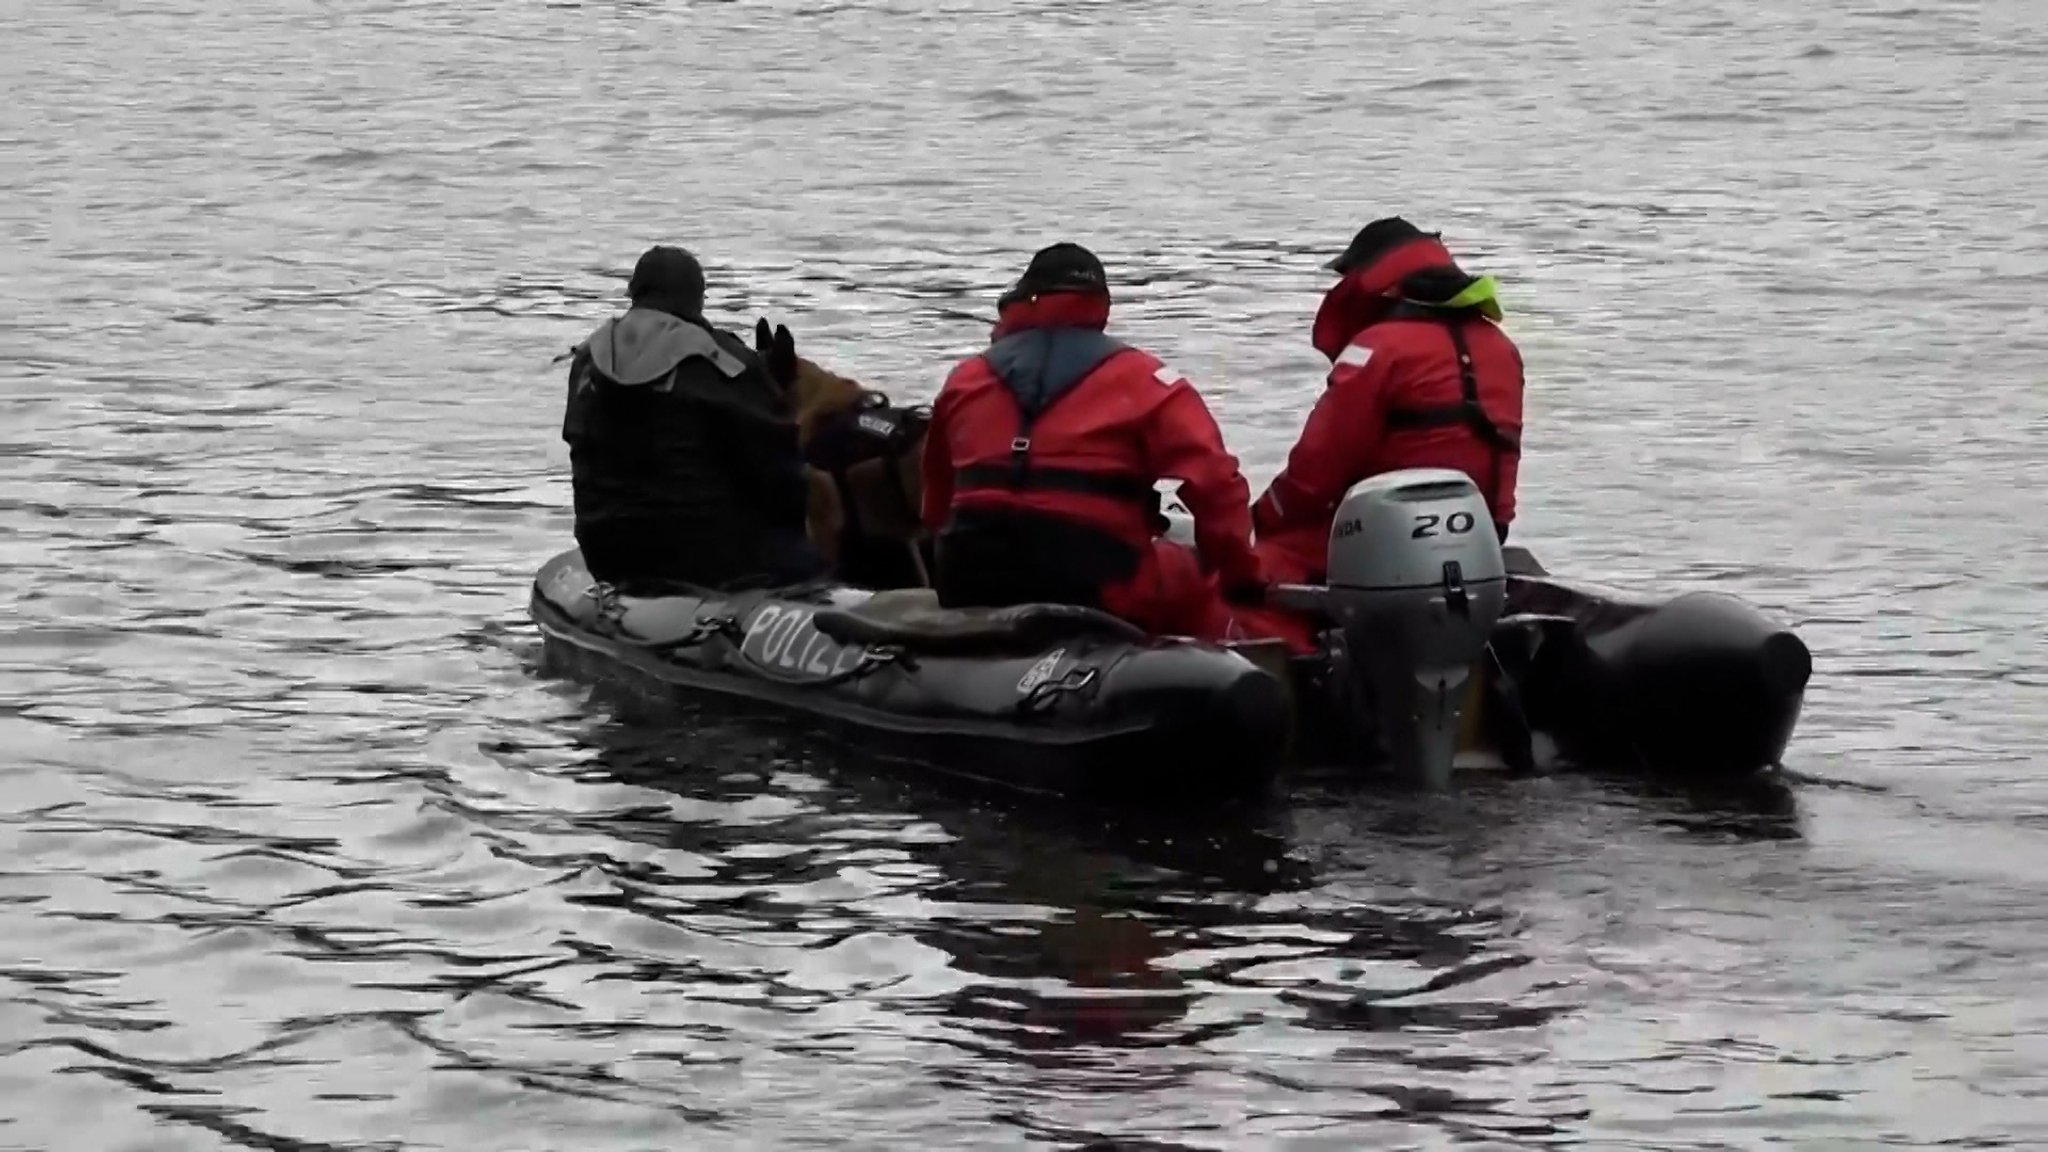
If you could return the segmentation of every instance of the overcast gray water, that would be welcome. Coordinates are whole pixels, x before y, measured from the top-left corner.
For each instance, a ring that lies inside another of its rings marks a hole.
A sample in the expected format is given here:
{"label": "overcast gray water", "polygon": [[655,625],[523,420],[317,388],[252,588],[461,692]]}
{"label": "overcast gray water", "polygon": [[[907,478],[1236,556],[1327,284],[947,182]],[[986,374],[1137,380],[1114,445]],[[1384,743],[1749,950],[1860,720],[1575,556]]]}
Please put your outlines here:
{"label": "overcast gray water", "polygon": [[[1107,1138],[1199,1149],[1973,1147],[2048,1145],[2048,816],[2043,445],[2048,443],[2048,41],[2038,3],[1511,0],[1476,9],[1207,0],[898,0],[892,3],[0,2],[0,813],[0,1149],[1068,1148]],[[811,356],[902,396],[923,397],[984,335],[994,292],[1041,243],[1077,238],[1102,252],[1119,284],[1119,326],[1202,384],[1259,484],[1273,471],[1322,377],[1306,335],[1328,257],[1364,219],[1405,212],[1501,281],[1532,380],[1519,539],[1561,572],[1658,590],[1717,586],[1797,624],[1818,665],[1792,767],[1820,779],[1774,811],[1560,777],[1421,801],[1307,786],[1261,823],[1179,835],[958,798],[787,735],[697,715],[650,731],[535,673],[526,585],[569,535],[558,354],[620,303],[623,272],[648,243],[686,242],[712,263],[716,311],[788,321]]]}

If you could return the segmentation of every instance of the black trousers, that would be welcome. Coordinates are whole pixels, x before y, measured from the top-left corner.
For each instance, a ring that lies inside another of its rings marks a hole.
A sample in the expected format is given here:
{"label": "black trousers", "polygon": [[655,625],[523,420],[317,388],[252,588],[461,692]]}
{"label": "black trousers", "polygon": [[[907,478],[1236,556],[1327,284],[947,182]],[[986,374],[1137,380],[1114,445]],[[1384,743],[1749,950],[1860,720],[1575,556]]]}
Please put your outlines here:
{"label": "black trousers", "polygon": [[1141,558],[1126,542],[1084,524],[1038,514],[964,510],[955,514],[936,542],[934,582],[941,604],[946,607],[1005,607],[1030,603],[1053,603],[1100,608],[1100,588],[1132,578]]}

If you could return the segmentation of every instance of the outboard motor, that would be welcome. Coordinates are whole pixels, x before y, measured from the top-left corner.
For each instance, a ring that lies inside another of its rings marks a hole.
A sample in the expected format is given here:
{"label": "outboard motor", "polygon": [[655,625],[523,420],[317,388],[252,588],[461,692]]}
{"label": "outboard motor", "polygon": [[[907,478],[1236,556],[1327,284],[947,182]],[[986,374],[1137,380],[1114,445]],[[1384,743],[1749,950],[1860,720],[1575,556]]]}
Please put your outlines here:
{"label": "outboard motor", "polygon": [[1315,597],[1340,630],[1345,662],[1372,706],[1377,731],[1397,775],[1436,789],[1448,785],[1472,674],[1504,609],[1507,581],[1502,549],[1483,495],[1463,472],[1445,469],[1410,469],[1374,476],[1351,487],[1333,518],[1327,558],[1328,586]]}

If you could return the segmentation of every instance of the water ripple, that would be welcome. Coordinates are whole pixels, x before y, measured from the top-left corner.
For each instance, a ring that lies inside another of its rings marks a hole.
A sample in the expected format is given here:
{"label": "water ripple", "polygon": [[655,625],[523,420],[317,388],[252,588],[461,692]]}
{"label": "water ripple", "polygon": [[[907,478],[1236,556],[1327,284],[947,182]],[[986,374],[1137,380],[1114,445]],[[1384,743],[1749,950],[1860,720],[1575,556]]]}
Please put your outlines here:
{"label": "water ripple", "polygon": [[[436,1149],[893,1146],[1125,1148],[2028,1146],[2042,1144],[2048,1012],[2035,986],[2048,872],[2043,710],[2048,542],[2033,508],[2048,410],[2039,286],[2048,283],[2048,120],[2031,5],[1496,4],[1487,16],[1177,0],[666,5],[625,1],[230,5],[157,0],[113,10],[19,8],[0,138],[30,163],[0,164],[0,597],[0,779],[0,1145],[24,1148]],[[1071,235],[1112,265],[1122,330],[1174,360],[1211,394],[1255,480],[1274,471],[1322,373],[1306,335],[1328,255],[1367,216],[1409,213],[1501,279],[1534,382],[1522,524],[1553,566],[1618,583],[1731,590],[1799,623],[1819,670],[1793,765],[1799,789],[1703,794],[1572,778],[1500,784],[1424,800],[1304,781],[1282,806],[1195,828],[958,795],[849,758],[830,744],[711,713],[655,716],[538,676],[523,586],[569,532],[557,356],[618,300],[635,251],[658,238],[699,248],[727,315],[788,319],[813,355],[907,399],[930,396],[947,360],[986,341],[990,299],[1030,247]]]}

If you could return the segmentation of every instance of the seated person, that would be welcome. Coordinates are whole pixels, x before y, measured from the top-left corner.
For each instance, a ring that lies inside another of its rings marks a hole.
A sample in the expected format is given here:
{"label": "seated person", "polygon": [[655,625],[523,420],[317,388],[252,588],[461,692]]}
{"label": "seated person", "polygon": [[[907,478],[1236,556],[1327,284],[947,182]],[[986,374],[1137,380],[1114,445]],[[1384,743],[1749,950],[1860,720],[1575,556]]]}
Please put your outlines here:
{"label": "seated person", "polygon": [[571,451],[576,539],[592,577],[626,592],[647,595],[689,587],[723,590],[793,584],[820,576],[824,567],[805,536],[808,483],[788,398],[747,343],[703,319],[705,280],[699,261],[680,247],[654,247],[639,258],[628,286],[629,310],[599,325],[572,353],[563,436]]}
{"label": "seated person", "polygon": [[1324,582],[1329,533],[1337,505],[1352,484],[1375,475],[1406,468],[1449,468],[1466,472],[1486,497],[1503,544],[1514,515],[1523,412],[1524,370],[1518,349],[1502,328],[1494,281],[1464,273],[1436,237],[1395,216],[1368,224],[1328,267],[1341,275],[1315,317],[1314,346],[1334,363],[1325,388],[1281,471],[1252,510],[1265,572],[1278,583]]}
{"label": "seated person", "polygon": [[[923,456],[923,519],[937,537],[935,584],[942,604],[961,607],[1053,602],[1101,608],[1154,634],[1191,636],[1213,641],[1243,636],[1224,593],[1255,597],[1264,582],[1250,543],[1249,488],[1200,395],[1186,379],[1153,356],[1106,336],[1111,298],[1101,261],[1079,244],[1056,244],[1037,253],[1015,286],[1000,299],[991,346],[955,366],[934,403]],[[1158,478],[1181,479],[1181,499],[1194,515],[1197,549],[1155,538]]]}

